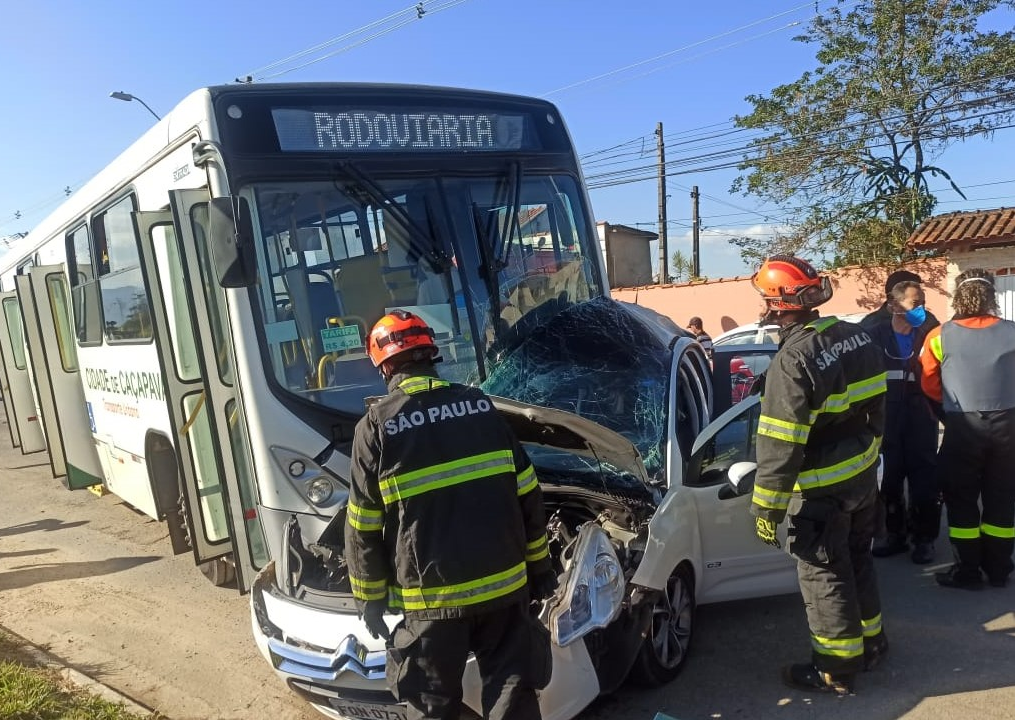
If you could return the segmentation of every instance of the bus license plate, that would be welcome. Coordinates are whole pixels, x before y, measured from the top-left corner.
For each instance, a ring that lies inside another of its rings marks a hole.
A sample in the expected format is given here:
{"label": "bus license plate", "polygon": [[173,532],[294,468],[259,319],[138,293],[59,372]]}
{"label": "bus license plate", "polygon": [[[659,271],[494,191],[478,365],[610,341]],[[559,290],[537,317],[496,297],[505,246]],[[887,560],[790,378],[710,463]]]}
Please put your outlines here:
{"label": "bus license plate", "polygon": [[353,702],[340,699],[334,699],[329,702],[335,710],[347,718],[358,720],[407,720],[406,710],[400,705],[387,705]]}

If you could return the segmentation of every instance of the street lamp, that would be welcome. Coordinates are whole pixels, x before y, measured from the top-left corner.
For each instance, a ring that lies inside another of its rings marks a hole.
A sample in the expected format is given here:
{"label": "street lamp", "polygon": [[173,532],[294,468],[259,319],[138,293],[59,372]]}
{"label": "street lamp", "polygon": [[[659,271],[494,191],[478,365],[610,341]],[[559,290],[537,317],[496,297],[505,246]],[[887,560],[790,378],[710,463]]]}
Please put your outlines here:
{"label": "street lamp", "polygon": [[136,101],[143,105],[158,121],[162,118],[157,114],[140,98],[128,93],[118,91],[116,92],[111,92],[109,97],[123,101]]}

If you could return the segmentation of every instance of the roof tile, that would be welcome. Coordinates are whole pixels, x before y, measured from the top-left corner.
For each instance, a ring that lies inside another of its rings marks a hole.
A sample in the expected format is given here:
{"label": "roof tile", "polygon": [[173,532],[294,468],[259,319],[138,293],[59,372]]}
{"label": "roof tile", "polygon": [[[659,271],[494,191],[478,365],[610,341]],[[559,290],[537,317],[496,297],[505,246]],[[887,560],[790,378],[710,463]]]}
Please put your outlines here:
{"label": "roof tile", "polygon": [[1002,245],[1015,245],[1015,208],[1001,208],[992,210],[953,213],[932,217],[924,221],[911,235],[907,241],[907,247],[917,250],[984,247]]}

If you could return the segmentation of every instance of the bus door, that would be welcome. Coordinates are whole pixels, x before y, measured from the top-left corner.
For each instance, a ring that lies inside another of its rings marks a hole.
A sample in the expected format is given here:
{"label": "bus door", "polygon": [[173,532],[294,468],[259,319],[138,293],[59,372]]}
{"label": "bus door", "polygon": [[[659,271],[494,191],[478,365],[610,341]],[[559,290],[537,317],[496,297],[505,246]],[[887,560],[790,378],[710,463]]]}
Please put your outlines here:
{"label": "bus door", "polygon": [[258,569],[267,562],[267,551],[257,515],[250,460],[236,389],[223,293],[213,275],[206,239],[208,192],[201,190],[171,191],[172,211],[135,213],[145,269],[152,296],[153,315],[171,420],[176,434],[174,439],[195,560],[214,583],[223,584],[232,577],[218,577],[224,566],[222,558],[231,551],[239,591],[247,591]]}
{"label": "bus door", "polygon": [[0,293],[0,305],[2,309],[0,316],[0,350],[3,356],[3,389],[4,401],[13,440],[19,445],[23,454],[37,452],[47,449],[41,422],[36,408],[28,366],[28,360],[24,337],[24,326],[19,300],[15,291]]}
{"label": "bus door", "polygon": [[49,380],[45,359],[48,349],[41,336],[36,305],[31,289],[31,283],[29,274],[20,274],[15,277],[15,285],[22,314],[25,342],[28,352],[29,367],[28,371],[33,383],[36,413],[39,418],[48,452],[53,477],[64,477],[67,471],[64,452],[56,417],[55,400]]}
{"label": "bus door", "polygon": [[31,267],[27,275],[18,276],[19,291],[31,298],[22,304],[39,402],[43,410],[51,461],[59,453],[64,485],[71,490],[102,484],[102,471],[93,435],[92,413],[86,402],[77,357],[77,347],[71,318],[70,293],[63,265]]}

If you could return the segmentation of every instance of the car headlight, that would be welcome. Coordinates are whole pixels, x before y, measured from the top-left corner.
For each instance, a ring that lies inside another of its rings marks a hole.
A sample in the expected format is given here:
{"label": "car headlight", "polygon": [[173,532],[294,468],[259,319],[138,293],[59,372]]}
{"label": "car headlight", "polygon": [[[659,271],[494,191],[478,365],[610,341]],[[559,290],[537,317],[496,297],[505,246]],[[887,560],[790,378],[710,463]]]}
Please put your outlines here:
{"label": "car headlight", "polygon": [[625,588],[623,572],[613,547],[606,533],[596,524],[590,523],[583,526],[579,533],[574,560],[560,600],[550,612],[550,626],[553,639],[559,646],[565,646],[596,629],[604,628],[615,619],[621,609]]}

